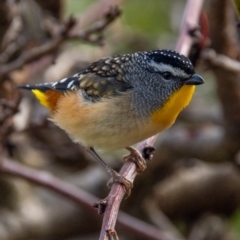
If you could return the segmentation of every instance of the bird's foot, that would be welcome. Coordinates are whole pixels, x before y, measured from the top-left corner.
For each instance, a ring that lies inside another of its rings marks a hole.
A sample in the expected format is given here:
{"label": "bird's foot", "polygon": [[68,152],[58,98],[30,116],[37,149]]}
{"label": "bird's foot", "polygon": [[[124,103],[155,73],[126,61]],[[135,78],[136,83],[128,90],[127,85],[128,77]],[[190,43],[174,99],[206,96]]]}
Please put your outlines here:
{"label": "bird's foot", "polygon": [[123,185],[125,189],[127,198],[129,197],[131,193],[131,189],[133,188],[133,183],[127,179],[123,176],[118,173],[112,169],[109,169],[109,172],[111,176],[111,178],[107,184],[107,185],[110,189],[114,183],[119,183]]}
{"label": "bird's foot", "polygon": [[[92,146],[91,148],[90,146],[89,151],[93,156],[94,157],[105,167],[109,174],[110,174],[111,178],[108,183],[107,185],[110,189],[115,182],[122,184],[125,188],[126,193],[127,197],[131,194],[131,190],[133,187],[133,183],[125,178],[108,166],[96,152]],[[100,210],[101,213],[104,212],[104,207],[103,207],[105,203],[100,203],[101,207],[100,205],[99,210],[100,208],[103,210]]]}
{"label": "bird's foot", "polygon": [[136,163],[138,173],[139,173],[143,172],[146,168],[147,167],[145,159],[143,158],[140,152],[136,149],[132,147],[126,147],[127,150],[131,153],[123,157],[123,161],[125,162],[129,160],[130,160]]}

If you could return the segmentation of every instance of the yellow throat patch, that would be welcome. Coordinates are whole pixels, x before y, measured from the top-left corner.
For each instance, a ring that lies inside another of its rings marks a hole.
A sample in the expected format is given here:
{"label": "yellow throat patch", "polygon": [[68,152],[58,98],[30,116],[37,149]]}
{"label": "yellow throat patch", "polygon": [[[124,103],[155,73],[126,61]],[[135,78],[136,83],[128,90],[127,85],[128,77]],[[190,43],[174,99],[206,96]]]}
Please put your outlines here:
{"label": "yellow throat patch", "polygon": [[175,91],[169,99],[164,105],[163,107],[155,111],[152,115],[151,120],[155,123],[161,125],[161,127],[165,128],[171,126],[175,121],[179,113],[188,105],[192,98],[193,94],[195,90],[195,86],[193,85],[183,85],[179,90]]}

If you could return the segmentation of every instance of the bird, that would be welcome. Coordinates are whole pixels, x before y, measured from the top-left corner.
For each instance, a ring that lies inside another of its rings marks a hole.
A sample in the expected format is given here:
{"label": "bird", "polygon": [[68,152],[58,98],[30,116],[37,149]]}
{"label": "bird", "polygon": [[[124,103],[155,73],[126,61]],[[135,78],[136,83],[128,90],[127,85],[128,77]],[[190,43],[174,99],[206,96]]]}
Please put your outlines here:
{"label": "bird", "polygon": [[18,86],[22,89],[31,90],[41,104],[50,110],[51,120],[58,126],[66,132],[74,142],[80,143],[87,147],[94,157],[100,161],[114,179],[113,181],[120,181],[126,188],[131,186],[124,181],[119,174],[107,165],[97,153],[94,149],[101,149],[106,151],[126,148],[132,156],[137,157],[137,166],[140,173],[145,167],[145,161],[137,150],[131,146],[170,127],[175,121],[180,112],[190,103],[195,90],[195,86],[204,83],[203,77],[195,73],[194,68],[189,58],[173,50],[167,49],[158,49],[156,50],[137,52],[128,54],[109,56],[92,63],[86,68],[72,76],[62,79],[58,82],[40,83],[41,84]]}

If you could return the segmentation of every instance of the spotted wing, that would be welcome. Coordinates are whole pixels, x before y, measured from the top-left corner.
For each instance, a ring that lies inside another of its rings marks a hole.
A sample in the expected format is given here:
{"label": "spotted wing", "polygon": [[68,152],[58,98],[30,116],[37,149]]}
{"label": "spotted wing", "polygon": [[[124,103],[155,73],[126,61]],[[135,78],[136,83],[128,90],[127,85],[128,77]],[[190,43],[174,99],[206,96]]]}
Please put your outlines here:
{"label": "spotted wing", "polygon": [[81,73],[79,73],[79,88],[85,92],[87,96],[94,100],[98,100],[104,97],[110,97],[115,96],[132,88],[130,84],[125,81],[125,65],[129,60],[129,56],[128,58],[126,54],[121,56],[118,56],[106,58],[100,60],[92,64],[85,70]]}

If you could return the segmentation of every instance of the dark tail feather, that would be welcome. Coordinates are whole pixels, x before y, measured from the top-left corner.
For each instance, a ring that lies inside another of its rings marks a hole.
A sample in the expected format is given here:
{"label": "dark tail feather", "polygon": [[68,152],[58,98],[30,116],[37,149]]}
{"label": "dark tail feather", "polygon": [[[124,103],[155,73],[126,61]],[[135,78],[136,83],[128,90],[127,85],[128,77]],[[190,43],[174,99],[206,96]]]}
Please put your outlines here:
{"label": "dark tail feather", "polygon": [[[49,89],[52,89],[46,84],[37,84],[35,85],[27,85],[17,86],[17,89],[32,90],[36,89],[41,91],[44,92]],[[49,85],[51,86],[50,83]]]}
{"label": "dark tail feather", "polygon": [[50,89],[53,90],[61,92],[63,92],[74,89],[77,85],[78,87],[78,77],[71,77],[60,80],[59,82],[43,83],[32,85],[25,85],[16,87],[19,89],[31,90],[35,90],[34,89],[44,92]]}

